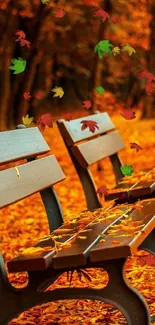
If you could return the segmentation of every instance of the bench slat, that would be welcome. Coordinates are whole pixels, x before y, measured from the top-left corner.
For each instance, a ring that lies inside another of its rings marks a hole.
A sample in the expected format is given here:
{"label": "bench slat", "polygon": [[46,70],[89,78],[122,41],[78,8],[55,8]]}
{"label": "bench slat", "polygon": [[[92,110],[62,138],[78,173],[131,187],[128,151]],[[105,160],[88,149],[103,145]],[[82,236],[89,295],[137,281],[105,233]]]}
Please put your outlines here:
{"label": "bench slat", "polygon": [[[61,168],[54,155],[51,155],[46,157],[39,159],[17,166],[18,169],[15,167],[4,170],[0,172],[0,208],[4,207],[12,203],[14,203],[30,195],[40,191],[48,187],[57,183],[66,178]],[[18,171],[20,176],[18,176]]]}
{"label": "bench slat", "polygon": [[[99,114],[95,114],[91,115],[81,118],[69,121],[69,122],[66,121],[62,122],[59,119],[57,122],[59,129],[61,129],[61,133],[64,138],[69,146],[70,146],[80,141],[85,140],[87,139],[114,129],[115,129],[115,127],[107,113],[101,113]],[[80,122],[84,120],[92,120],[97,122],[99,129],[95,129],[95,134],[92,133],[88,128],[82,131],[81,129],[82,125]]]}
{"label": "bench slat", "polygon": [[[47,247],[51,247],[51,251],[41,251],[36,253],[30,254],[21,254],[18,256],[10,260],[7,264],[9,272],[13,272],[11,273],[17,272],[43,270],[47,269],[52,263],[52,259],[53,257],[56,253],[55,249],[53,249],[54,245],[54,243],[51,237],[47,236],[39,240],[33,247],[40,247],[44,248]],[[71,224],[67,226],[64,224],[56,230],[51,233],[51,236],[55,235],[62,234],[62,230],[63,231],[67,229],[67,232],[65,231],[65,236],[61,237],[62,238],[56,239],[61,243],[66,243],[72,239],[76,234],[78,225],[80,220],[82,219],[83,213],[79,214],[79,215],[76,223],[71,223]],[[111,203],[105,209],[101,209],[106,211],[112,207]],[[92,217],[94,219],[93,214]],[[86,223],[85,228],[87,225]]]}
{"label": "bench slat", "polygon": [[[104,214],[105,217],[99,222],[97,219],[95,223],[91,223],[86,229],[87,230],[89,229],[90,231],[83,232],[78,236],[86,237],[85,239],[79,238],[76,239],[74,243],[70,246],[65,248],[65,247],[53,257],[53,262],[52,262],[54,270],[55,269],[61,269],[62,265],[67,268],[70,267],[84,266],[87,262],[87,258],[89,254],[90,249],[98,243],[101,237],[100,234],[105,232],[110,226],[111,224],[115,222],[123,216],[121,215],[130,209],[127,205],[122,206],[118,207],[120,206],[115,207],[109,211]],[[99,214],[102,209],[99,209],[97,213],[95,214],[99,216]],[[124,208],[124,212],[122,212],[123,207]]]}
{"label": "bench slat", "polygon": [[116,153],[120,150],[124,148],[124,143],[118,131],[115,131],[109,134],[103,135],[95,139],[91,140],[88,142],[82,143],[76,146],[71,148],[72,151],[74,155],[77,159],[81,165],[81,166],[85,168],[94,163],[102,159],[112,155]]}
{"label": "bench slat", "polygon": [[50,148],[46,142],[44,138],[37,127],[31,127],[33,128],[28,128],[15,130],[0,132],[0,164],[11,162],[19,159],[28,158],[33,156],[37,156],[37,155],[46,153],[50,151]]}
{"label": "bench slat", "polygon": [[[137,221],[141,221],[144,225],[136,235],[134,236],[132,231],[128,232],[132,234],[131,236],[121,237],[124,233],[124,231],[118,231],[117,236],[111,235],[106,235],[104,243],[98,243],[90,252],[90,261],[92,262],[103,261],[109,259],[114,259],[119,258],[126,257],[133,254],[140,245],[148,235],[155,227],[155,199],[151,199],[149,200],[144,200],[139,203],[144,207],[140,211],[136,209],[130,214],[127,218],[131,217],[133,222]],[[119,242],[119,244],[114,244],[113,242],[114,240]],[[108,234],[111,229],[109,227]]]}

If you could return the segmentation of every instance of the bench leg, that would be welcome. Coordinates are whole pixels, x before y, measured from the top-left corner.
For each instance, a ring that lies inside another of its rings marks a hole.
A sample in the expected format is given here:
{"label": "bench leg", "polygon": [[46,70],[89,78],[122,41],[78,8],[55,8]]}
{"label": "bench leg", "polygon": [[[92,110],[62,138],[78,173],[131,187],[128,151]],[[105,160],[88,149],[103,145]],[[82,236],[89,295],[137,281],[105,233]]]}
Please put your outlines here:
{"label": "bench leg", "polygon": [[139,249],[145,250],[146,251],[153,255],[155,255],[155,229],[152,230],[152,231],[144,241],[139,247]]}
{"label": "bench leg", "polygon": [[[36,286],[32,284],[33,280],[32,275],[29,284],[25,289],[15,289],[10,286],[10,290],[4,281],[4,269],[2,273],[2,265],[0,265],[0,285],[1,283],[0,292],[0,325],[7,325],[7,323],[24,311],[35,306],[52,301],[70,299],[84,299],[99,300],[116,306],[124,315],[129,325],[150,325],[150,319],[147,305],[142,295],[128,285],[124,275],[124,265],[126,261],[125,259],[119,259],[114,261],[102,263],[90,266],[88,267],[96,267],[106,269],[109,275],[109,282],[106,288],[102,289],[80,288],[62,288],[44,292],[37,290]],[[37,272],[34,272],[34,279],[36,276]]]}

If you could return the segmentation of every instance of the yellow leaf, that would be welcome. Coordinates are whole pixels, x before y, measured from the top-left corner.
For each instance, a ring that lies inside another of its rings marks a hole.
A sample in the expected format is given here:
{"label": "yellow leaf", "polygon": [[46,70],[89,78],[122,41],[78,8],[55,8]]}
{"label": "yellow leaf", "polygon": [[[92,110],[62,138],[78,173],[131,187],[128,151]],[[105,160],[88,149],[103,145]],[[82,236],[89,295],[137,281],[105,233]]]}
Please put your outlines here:
{"label": "yellow leaf", "polygon": [[118,47],[114,47],[112,50],[112,52],[114,56],[118,54],[120,54],[120,50],[122,50]]}
{"label": "yellow leaf", "polygon": [[54,96],[52,97],[57,97],[62,98],[64,94],[64,92],[62,88],[63,87],[56,87],[54,88],[50,91],[55,92]]}
{"label": "yellow leaf", "polygon": [[120,242],[116,240],[114,240],[113,239],[112,244],[117,244],[115,245],[120,244]]}
{"label": "yellow leaf", "polygon": [[88,237],[84,236],[78,236],[79,239],[86,239]]}
{"label": "yellow leaf", "polygon": [[127,44],[122,47],[122,51],[127,51],[130,57],[133,53],[136,53],[136,50],[128,44]]}
{"label": "yellow leaf", "polygon": [[32,254],[40,252],[43,252],[45,250],[43,248],[39,247],[32,247],[25,249],[22,253],[22,255]]}
{"label": "yellow leaf", "polygon": [[28,113],[25,117],[22,117],[23,124],[27,127],[29,127],[32,123],[34,119],[33,117],[29,117]]}

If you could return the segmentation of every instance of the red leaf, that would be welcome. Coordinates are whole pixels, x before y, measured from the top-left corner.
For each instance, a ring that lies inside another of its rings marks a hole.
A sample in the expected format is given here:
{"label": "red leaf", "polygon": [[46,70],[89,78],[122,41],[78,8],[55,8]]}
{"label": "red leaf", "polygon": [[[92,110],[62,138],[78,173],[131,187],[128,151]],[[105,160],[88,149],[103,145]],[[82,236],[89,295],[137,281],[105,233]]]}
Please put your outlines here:
{"label": "red leaf", "polygon": [[142,266],[147,265],[151,266],[155,266],[155,256],[153,256],[149,255],[138,259],[139,260],[139,264]]}
{"label": "red leaf", "polygon": [[45,126],[49,126],[47,127],[52,128],[52,126],[53,128],[52,117],[50,113],[46,113],[46,114],[41,115],[39,119],[37,120],[37,124],[42,132],[43,130],[44,132]]}
{"label": "red leaf", "polygon": [[91,106],[91,101],[90,100],[86,100],[81,103],[84,105],[84,108],[89,109]]}
{"label": "red leaf", "polygon": [[142,147],[140,146],[136,143],[130,143],[130,148],[132,149],[136,149],[137,154],[141,149],[142,151]]}
{"label": "red leaf", "polygon": [[16,43],[17,41],[21,41],[21,40],[26,38],[26,35],[23,30],[19,30],[14,34],[18,36],[18,40],[17,38]]}
{"label": "red leaf", "polygon": [[105,22],[107,18],[110,18],[109,14],[101,8],[96,9],[92,10],[94,11],[94,16],[95,16],[98,17],[96,16],[102,17],[102,22]]}
{"label": "red leaf", "polygon": [[105,197],[108,193],[108,190],[106,186],[100,186],[102,187],[98,188],[97,193],[97,195],[98,193],[101,198],[104,194]]}
{"label": "red leaf", "polygon": [[55,17],[57,18],[61,18],[65,16],[66,14],[64,10],[62,9],[57,9],[55,13]]}
{"label": "red leaf", "polygon": [[23,47],[26,45],[29,49],[31,44],[28,40],[23,39],[20,41],[20,46]]}
{"label": "red leaf", "polygon": [[121,116],[127,120],[130,120],[135,118],[136,117],[135,112],[130,109],[123,109],[121,115]]}
{"label": "red leaf", "polygon": [[91,132],[94,133],[95,132],[95,128],[99,129],[99,128],[96,121],[88,120],[84,120],[79,123],[83,123],[83,124],[81,128],[81,130],[84,130],[88,127]]}
{"label": "red leaf", "polygon": [[138,73],[138,77],[139,79],[146,78],[149,82],[154,81],[155,81],[155,76],[151,73],[147,71],[149,70],[144,70],[146,69],[142,70],[142,71]]}
{"label": "red leaf", "polygon": [[117,23],[118,21],[118,17],[115,15],[114,14],[111,18],[111,20],[113,23]]}
{"label": "red leaf", "polygon": [[65,120],[69,122],[72,118],[73,119],[72,115],[69,113],[67,113],[62,116]]}
{"label": "red leaf", "polygon": [[31,97],[30,92],[24,92],[23,96],[25,100],[29,100],[32,96]]}
{"label": "red leaf", "polygon": [[150,95],[151,95],[155,93],[155,84],[153,83],[149,80],[148,81],[146,84],[145,89],[149,96]]}

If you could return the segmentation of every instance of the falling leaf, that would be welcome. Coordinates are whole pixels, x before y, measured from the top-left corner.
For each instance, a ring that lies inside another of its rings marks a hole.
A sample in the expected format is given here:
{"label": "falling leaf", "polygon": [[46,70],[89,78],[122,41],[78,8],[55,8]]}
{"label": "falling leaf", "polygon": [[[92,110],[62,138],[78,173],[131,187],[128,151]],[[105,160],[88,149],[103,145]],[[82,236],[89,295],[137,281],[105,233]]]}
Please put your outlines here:
{"label": "falling leaf", "polygon": [[130,143],[130,148],[132,149],[136,149],[137,154],[141,149],[142,151],[142,147],[140,146],[136,143]]}
{"label": "falling leaf", "polygon": [[18,39],[16,39],[16,43],[17,41],[21,41],[21,40],[26,38],[26,35],[23,30],[19,30],[14,34],[18,36]]}
{"label": "falling leaf", "polygon": [[90,100],[86,100],[81,103],[84,105],[84,108],[89,109],[91,106],[91,101]]}
{"label": "falling leaf", "polygon": [[55,13],[55,17],[57,18],[61,18],[65,16],[66,14],[64,10],[62,9],[57,9]]}
{"label": "falling leaf", "polygon": [[123,109],[121,115],[121,116],[127,120],[130,120],[136,118],[135,112],[133,111],[131,110],[133,109]]}
{"label": "falling leaf", "polygon": [[52,97],[57,97],[62,98],[64,94],[64,92],[62,88],[63,87],[56,87],[54,88],[50,91],[55,92],[54,96]]}
{"label": "falling leaf", "polygon": [[25,100],[29,100],[32,96],[31,97],[30,92],[24,92],[23,96]]}
{"label": "falling leaf", "polygon": [[26,45],[29,49],[31,44],[28,40],[25,39],[22,39],[20,42],[20,46],[23,47]]}
{"label": "falling leaf", "polygon": [[105,91],[103,87],[102,86],[98,86],[93,89],[96,90],[98,94],[104,94]]}
{"label": "falling leaf", "polygon": [[92,10],[94,11],[94,16],[97,17],[102,17],[102,22],[105,22],[107,18],[110,18],[109,14],[101,8],[96,9]]}
{"label": "falling leaf", "polygon": [[118,17],[115,15],[114,14],[111,18],[111,20],[113,23],[117,23],[118,21]]}
{"label": "falling leaf", "polygon": [[23,60],[23,59],[19,57],[20,58],[16,59],[15,58],[10,61],[14,64],[11,66],[9,66],[10,71],[11,70],[14,70],[13,74],[18,74],[25,71],[26,65],[27,64],[26,60]]}
{"label": "falling leaf", "polygon": [[122,47],[122,51],[127,51],[130,57],[133,53],[136,53],[135,49],[128,44],[127,44]]}
{"label": "falling leaf", "polygon": [[89,128],[90,132],[95,133],[95,128],[99,129],[99,128],[96,121],[88,120],[82,120],[84,121],[79,122],[83,124],[81,128],[81,130],[86,130],[84,129]]}
{"label": "falling leaf", "polygon": [[155,81],[155,76],[151,73],[147,71],[149,70],[143,69],[142,71],[137,74],[139,75],[137,75],[139,79],[146,78],[149,82],[154,81]]}
{"label": "falling leaf", "polygon": [[102,59],[105,52],[107,55],[111,55],[112,53],[111,49],[109,48],[112,47],[113,49],[113,46],[110,42],[109,44],[109,40],[103,40],[99,42],[98,42],[96,46],[95,47],[94,52],[98,52],[99,58]]}
{"label": "falling leaf", "polygon": [[27,127],[30,127],[28,126],[32,125],[32,123],[34,119],[33,117],[29,117],[28,113],[25,117],[22,117],[23,124]]}
{"label": "falling leaf", "polygon": [[145,89],[148,95],[151,95],[155,93],[155,84],[150,81],[149,79],[148,82],[146,84]]}
{"label": "falling leaf", "polygon": [[51,0],[41,0],[43,4],[48,4],[50,1]]}
{"label": "falling leaf", "polygon": [[120,50],[122,50],[118,47],[114,47],[112,50],[112,52],[114,56],[118,54],[120,54]]}
{"label": "falling leaf", "polygon": [[97,193],[97,195],[98,193],[101,198],[104,194],[105,197],[108,193],[108,190],[106,186],[100,186],[102,187],[98,188]]}
{"label": "falling leaf", "polygon": [[52,128],[53,126],[52,119],[52,115],[50,113],[46,113],[46,114],[41,115],[39,119],[37,120],[37,124],[42,132],[44,131],[46,126],[49,126],[47,127]]}
{"label": "falling leaf", "polygon": [[131,176],[133,172],[132,165],[129,165],[129,166],[125,164],[124,165],[120,167],[121,171],[122,171],[123,175],[127,176]]}

